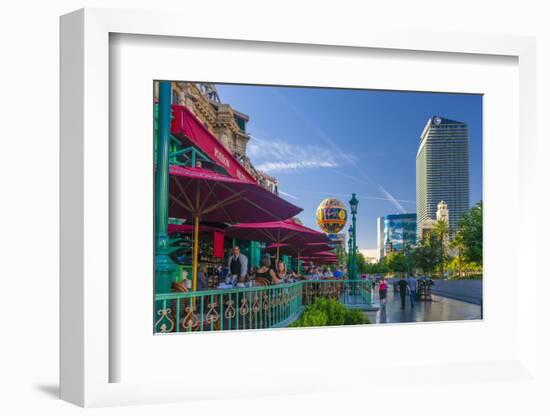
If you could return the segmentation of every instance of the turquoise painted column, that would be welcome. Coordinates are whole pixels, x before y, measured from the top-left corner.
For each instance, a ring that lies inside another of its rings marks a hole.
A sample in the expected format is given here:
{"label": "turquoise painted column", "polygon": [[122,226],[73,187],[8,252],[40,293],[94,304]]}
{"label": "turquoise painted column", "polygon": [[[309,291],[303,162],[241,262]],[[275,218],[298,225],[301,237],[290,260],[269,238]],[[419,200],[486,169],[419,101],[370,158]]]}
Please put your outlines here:
{"label": "turquoise painted column", "polygon": [[155,291],[157,294],[170,292],[172,281],[172,274],[175,269],[175,266],[168,254],[168,211],[169,189],[169,148],[171,116],[171,82],[167,81],[159,81],[158,127],[156,159],[155,198]]}

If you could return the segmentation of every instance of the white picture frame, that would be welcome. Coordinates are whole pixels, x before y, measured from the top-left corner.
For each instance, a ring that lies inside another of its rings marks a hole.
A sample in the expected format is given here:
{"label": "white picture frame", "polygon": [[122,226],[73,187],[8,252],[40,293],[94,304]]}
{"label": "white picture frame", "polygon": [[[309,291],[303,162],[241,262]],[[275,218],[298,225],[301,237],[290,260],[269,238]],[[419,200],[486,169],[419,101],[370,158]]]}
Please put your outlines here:
{"label": "white picture frame", "polygon": [[[251,27],[245,35],[235,32],[229,23],[206,28],[200,21],[187,20],[182,26],[183,17],[172,13],[127,11],[100,9],[83,9],[61,17],[61,281],[61,357],[61,398],[84,407],[191,400],[214,397],[235,397],[269,393],[269,386],[285,385],[285,391],[296,393],[329,392],[341,389],[344,385],[319,383],[315,373],[300,368],[291,377],[274,369],[244,369],[244,373],[269,375],[269,380],[260,386],[253,381],[244,384],[246,393],[236,388],[204,390],[200,379],[165,382],[149,380],[113,382],[112,368],[121,357],[111,348],[113,340],[120,336],[110,321],[114,291],[109,278],[113,266],[110,257],[110,228],[113,224],[110,190],[110,173],[114,167],[110,155],[110,35],[116,34],[276,43],[283,49],[288,45],[330,45],[332,49],[347,48],[393,51],[430,52],[442,56],[469,55],[472,60],[484,55],[512,57],[517,60],[519,93],[517,111],[519,129],[515,142],[519,148],[517,169],[519,188],[512,191],[519,199],[515,210],[522,233],[518,234],[517,255],[510,269],[510,284],[518,284],[517,265],[522,264],[522,272],[538,277],[530,244],[536,240],[535,229],[528,225],[534,218],[528,207],[535,202],[534,181],[535,155],[535,43],[533,38],[502,35],[363,29],[359,32],[351,30],[330,34],[312,25],[306,33],[292,27],[283,31],[274,23]],[[424,362],[412,367],[369,367],[370,375],[405,373],[419,377],[420,382],[432,380],[443,370],[457,379],[470,378],[474,382],[501,377],[511,380],[523,380],[536,375],[536,321],[524,318],[535,315],[536,301],[518,297],[512,300],[518,303],[514,311],[514,322],[513,345],[494,360],[466,356],[454,361]],[[327,375],[356,380],[362,368],[336,368],[322,369]],[[229,342],[259,342],[249,334],[224,334]],[[331,333],[326,330],[311,330],[310,335],[324,339]],[[268,331],[269,340],[286,336],[284,331]],[[349,336],[363,340],[366,328],[357,330]],[[410,334],[418,327],[408,325],[397,328]],[[305,341],[305,336],[295,332],[295,339]],[[471,374],[484,374],[472,379]],[[208,334],[199,336],[204,341]],[[175,337],[167,337],[174,343]]]}

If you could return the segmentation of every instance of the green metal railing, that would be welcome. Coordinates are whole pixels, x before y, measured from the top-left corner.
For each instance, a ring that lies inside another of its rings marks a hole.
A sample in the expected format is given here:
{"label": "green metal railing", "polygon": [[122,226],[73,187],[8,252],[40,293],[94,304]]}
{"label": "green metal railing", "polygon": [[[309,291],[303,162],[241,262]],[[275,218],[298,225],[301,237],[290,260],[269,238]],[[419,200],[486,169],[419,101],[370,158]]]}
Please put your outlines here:
{"label": "green metal railing", "polygon": [[369,281],[361,280],[306,280],[293,283],[234,289],[221,289],[183,293],[179,292],[156,295],[155,302],[157,306],[154,330],[158,333],[256,329],[285,327],[299,317],[304,306],[311,304],[318,298],[330,298],[338,300],[347,306],[369,306],[372,301],[372,289]]}

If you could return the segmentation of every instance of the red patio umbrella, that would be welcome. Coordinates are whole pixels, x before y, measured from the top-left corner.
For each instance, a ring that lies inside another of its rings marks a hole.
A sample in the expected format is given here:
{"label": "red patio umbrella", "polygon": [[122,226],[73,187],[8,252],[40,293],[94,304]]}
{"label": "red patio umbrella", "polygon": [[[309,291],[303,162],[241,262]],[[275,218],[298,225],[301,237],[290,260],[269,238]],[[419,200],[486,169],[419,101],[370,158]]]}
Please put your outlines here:
{"label": "red patio umbrella", "polygon": [[321,252],[319,253],[314,253],[310,255],[303,258],[304,260],[309,261],[320,262],[324,261],[333,262],[338,262],[338,257],[336,254],[332,253]]}
{"label": "red patio umbrella", "polygon": [[307,256],[308,255],[314,256],[317,252],[325,252],[332,249],[328,244],[323,243],[315,244],[296,245],[288,244],[271,244],[270,246],[266,247],[266,251],[272,252],[278,250],[279,254],[288,255],[295,257]]}
{"label": "red patio umbrella", "polygon": [[335,253],[328,251],[319,251],[310,255],[310,257],[321,258],[337,258],[337,256]]}
{"label": "red patio umbrella", "polygon": [[326,250],[331,250],[332,247],[325,243],[313,243],[309,244],[273,244],[265,249],[271,251],[277,251],[277,256],[280,253],[290,255],[298,259],[298,273],[300,273],[300,261],[303,255],[314,255],[318,252],[326,252]]}
{"label": "red patio umbrella", "polygon": [[198,254],[198,244],[199,222],[203,221],[232,223],[243,222],[251,223],[255,222],[278,221],[287,219],[298,214],[302,209],[288,202],[251,181],[238,179],[198,168],[190,168],[178,166],[170,166],[170,191],[169,196],[170,200],[169,209],[170,216],[180,218],[193,219],[194,223],[193,274],[193,290],[196,290],[196,277]]}
{"label": "red patio umbrella", "polygon": [[[329,243],[330,239],[325,234],[299,224],[290,219],[282,221],[274,221],[262,223],[240,223],[226,229],[226,235],[230,237],[266,242],[267,243],[301,245],[316,243]],[[279,259],[279,252],[275,258]]]}
{"label": "red patio umbrella", "polygon": [[316,264],[334,264],[338,263],[338,258],[336,257],[330,257],[326,256],[320,257],[311,256],[302,258],[306,261],[310,261]]}
{"label": "red patio umbrella", "polygon": [[[168,234],[179,233],[185,234],[189,234],[194,232],[194,225],[188,224],[168,224]],[[221,231],[221,229],[215,227],[204,225],[199,225],[199,232],[208,232],[206,233],[217,231]]]}

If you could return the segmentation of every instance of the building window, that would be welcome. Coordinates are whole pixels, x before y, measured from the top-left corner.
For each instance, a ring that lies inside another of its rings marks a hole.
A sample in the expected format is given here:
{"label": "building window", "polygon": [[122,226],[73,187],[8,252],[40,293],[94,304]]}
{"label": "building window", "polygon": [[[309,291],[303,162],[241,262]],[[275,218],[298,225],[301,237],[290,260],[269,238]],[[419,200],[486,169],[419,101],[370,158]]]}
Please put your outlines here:
{"label": "building window", "polygon": [[241,132],[245,133],[246,131],[246,122],[244,119],[237,116],[234,117],[236,123],[241,131]]}

